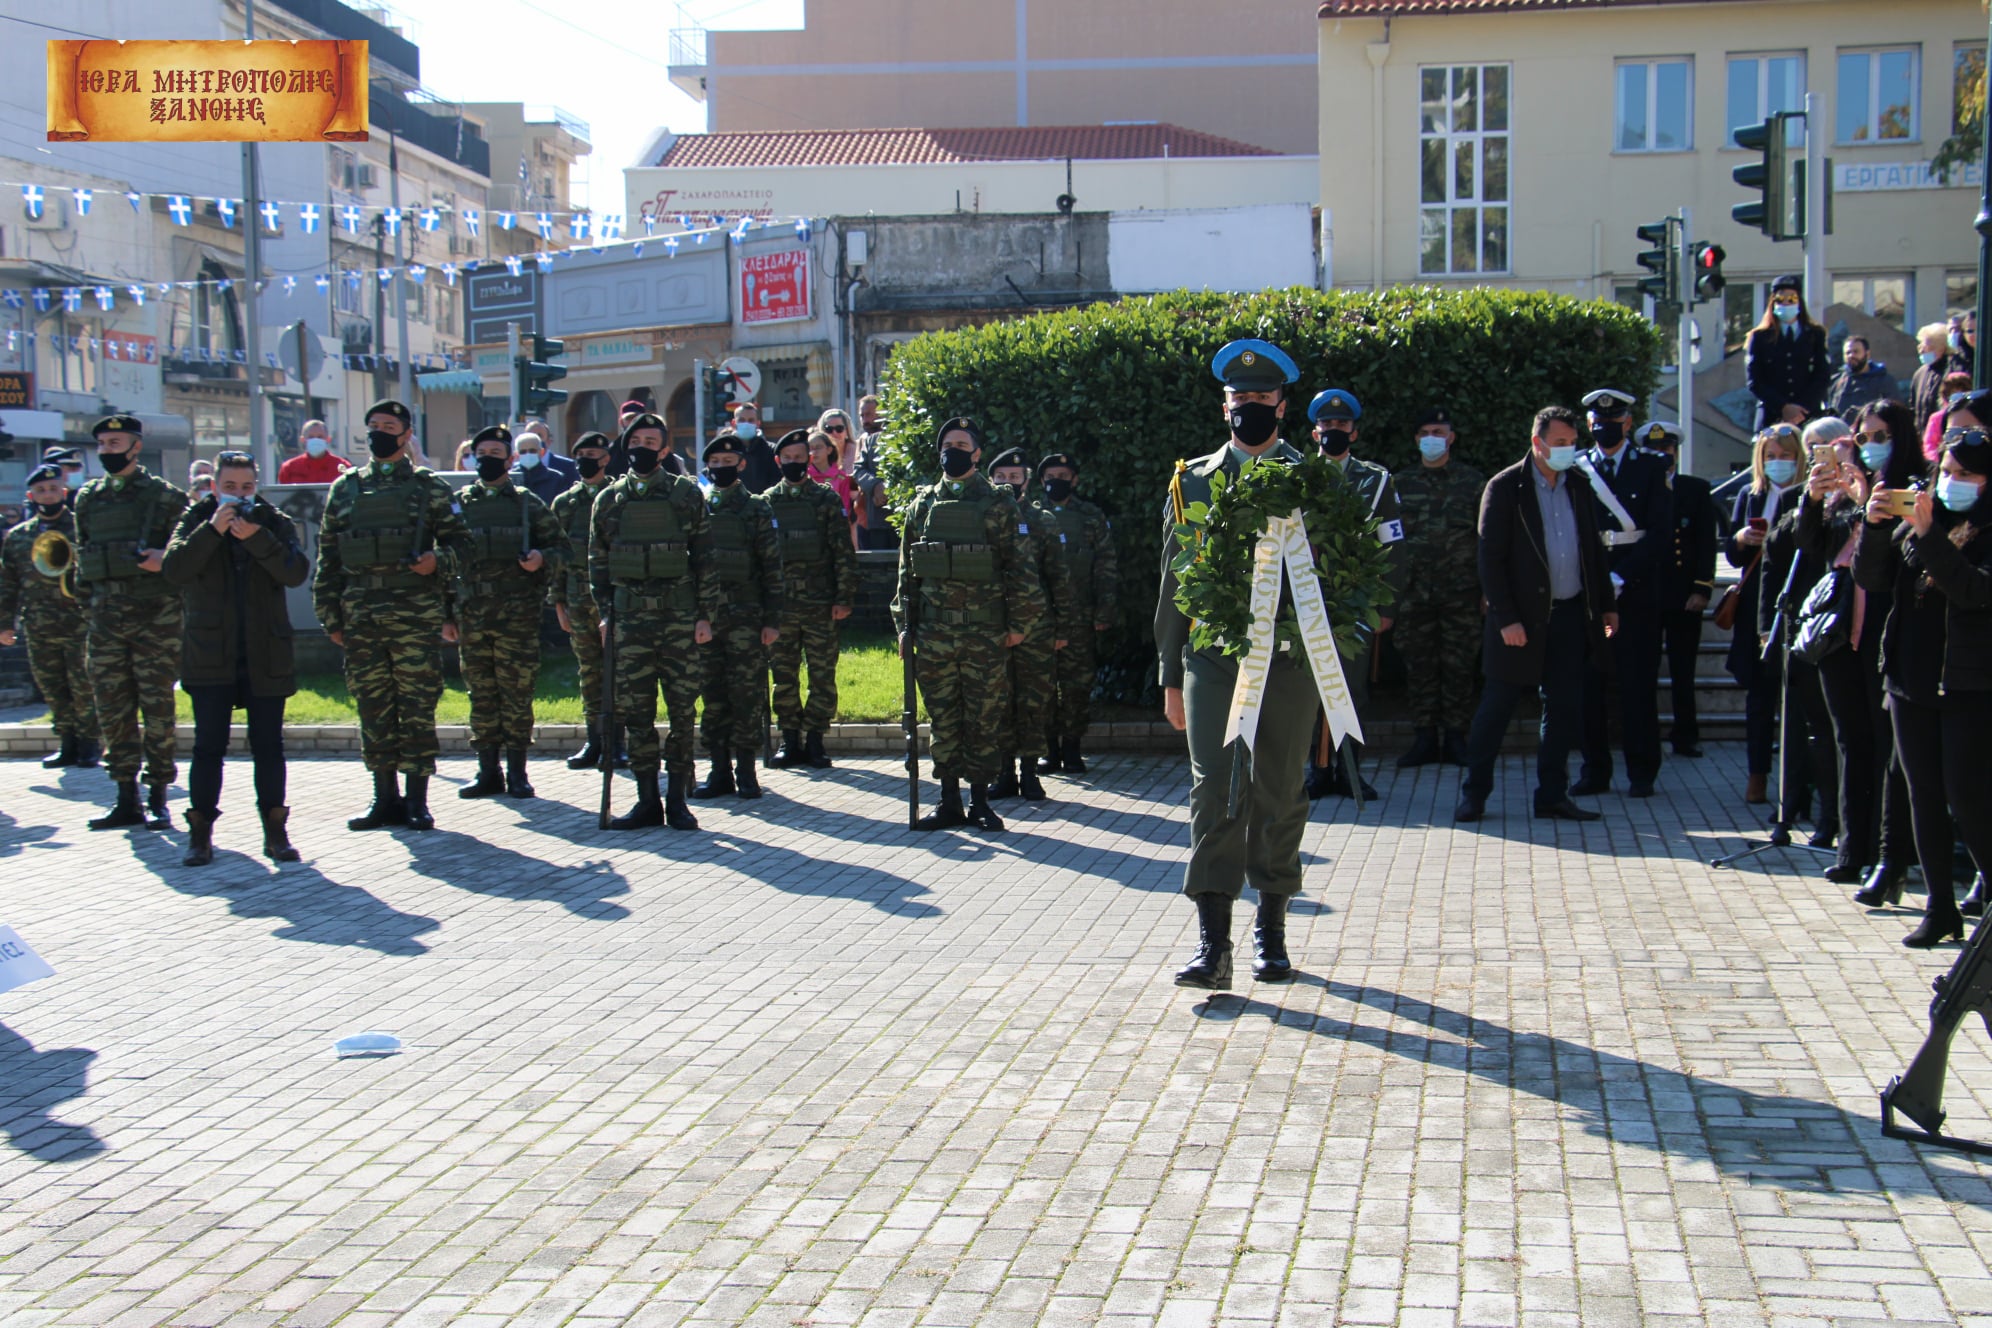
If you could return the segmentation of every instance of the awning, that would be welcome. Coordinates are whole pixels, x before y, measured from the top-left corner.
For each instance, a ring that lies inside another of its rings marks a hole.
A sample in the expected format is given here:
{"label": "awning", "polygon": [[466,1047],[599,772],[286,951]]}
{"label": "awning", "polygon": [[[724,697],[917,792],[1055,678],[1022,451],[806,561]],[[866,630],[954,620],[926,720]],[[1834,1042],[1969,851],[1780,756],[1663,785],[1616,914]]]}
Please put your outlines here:
{"label": "awning", "polygon": [[483,396],[485,387],[483,374],[474,369],[460,369],[417,375],[414,380],[415,386],[424,393],[446,393],[473,396]]}

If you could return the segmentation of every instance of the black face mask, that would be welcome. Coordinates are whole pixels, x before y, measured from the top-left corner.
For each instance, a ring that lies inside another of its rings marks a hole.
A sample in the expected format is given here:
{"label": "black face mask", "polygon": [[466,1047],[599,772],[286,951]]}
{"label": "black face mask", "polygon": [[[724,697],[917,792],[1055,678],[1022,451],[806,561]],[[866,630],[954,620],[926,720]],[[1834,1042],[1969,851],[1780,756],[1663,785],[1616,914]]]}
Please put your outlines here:
{"label": "black face mask", "polygon": [[1347,454],[1352,446],[1352,435],[1348,430],[1329,428],[1324,430],[1319,439],[1319,446],[1323,454],[1332,457],[1339,457]]}
{"label": "black face mask", "polygon": [[974,470],[975,462],[973,451],[957,448],[942,449],[941,462],[943,471],[951,478],[960,479]]}
{"label": "black face mask", "polygon": [[99,453],[99,461],[108,475],[115,475],[121,473],[131,464],[133,458],[130,452],[121,453]]}
{"label": "black face mask", "polygon": [[605,468],[603,460],[597,457],[589,456],[576,458],[577,471],[580,477],[585,480],[592,480],[601,474]]}
{"label": "black face mask", "polygon": [[1023,499],[1025,486],[1021,483],[1008,481],[1000,482],[999,487],[1009,492],[1012,497],[1020,501]]}
{"label": "black face mask", "polygon": [[1626,423],[1620,419],[1600,419],[1593,429],[1593,435],[1599,446],[1608,449],[1617,447],[1625,438]]}
{"label": "black face mask", "polygon": [[509,468],[505,458],[487,455],[481,455],[476,458],[476,472],[481,480],[489,482],[497,480],[505,474]]}
{"label": "black face mask", "polygon": [[1279,419],[1276,406],[1260,402],[1238,402],[1229,409],[1229,423],[1233,435],[1241,445],[1250,448],[1259,447],[1274,437],[1278,429]]}
{"label": "black face mask", "polygon": [[739,478],[739,467],[732,465],[724,466],[708,466],[707,471],[714,488],[724,489],[733,485]]}
{"label": "black face mask", "polygon": [[661,451],[654,449],[633,447],[629,451],[630,466],[632,471],[639,475],[649,475],[657,470],[661,460]]}
{"label": "black face mask", "polygon": [[792,483],[800,483],[807,477],[809,466],[808,461],[786,461],[781,463],[781,472],[785,481]]}
{"label": "black face mask", "polygon": [[48,518],[54,518],[60,516],[67,508],[67,503],[59,501],[53,504],[45,503],[35,503],[41,515]]}
{"label": "black face mask", "polygon": [[382,460],[386,460],[396,455],[401,449],[403,440],[401,436],[377,430],[368,430],[368,446],[373,456]]}
{"label": "black face mask", "polygon": [[1073,481],[1061,478],[1052,478],[1044,481],[1043,487],[1046,496],[1052,503],[1061,503],[1070,497],[1073,491]]}

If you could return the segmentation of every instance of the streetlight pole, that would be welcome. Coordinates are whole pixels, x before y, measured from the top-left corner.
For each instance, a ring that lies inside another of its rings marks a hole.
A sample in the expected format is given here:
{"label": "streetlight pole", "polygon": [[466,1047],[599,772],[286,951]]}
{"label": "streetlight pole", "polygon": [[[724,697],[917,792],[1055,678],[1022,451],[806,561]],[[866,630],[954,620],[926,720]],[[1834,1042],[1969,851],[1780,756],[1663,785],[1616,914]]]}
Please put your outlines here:
{"label": "streetlight pole", "polygon": [[[413,413],[416,409],[414,402],[402,255],[402,236],[408,220],[404,215],[395,230],[393,287],[398,339],[398,395],[403,404]],[[390,125],[390,163],[391,205],[399,215],[400,197],[398,167],[398,139]]]}
{"label": "streetlight pole", "polygon": [[[259,287],[261,280],[261,222],[256,143],[244,142],[241,149],[244,202],[244,255],[247,280],[243,309],[250,445],[261,475],[273,478],[276,471],[263,415],[259,307]],[[245,0],[245,41],[255,40],[255,0]]]}

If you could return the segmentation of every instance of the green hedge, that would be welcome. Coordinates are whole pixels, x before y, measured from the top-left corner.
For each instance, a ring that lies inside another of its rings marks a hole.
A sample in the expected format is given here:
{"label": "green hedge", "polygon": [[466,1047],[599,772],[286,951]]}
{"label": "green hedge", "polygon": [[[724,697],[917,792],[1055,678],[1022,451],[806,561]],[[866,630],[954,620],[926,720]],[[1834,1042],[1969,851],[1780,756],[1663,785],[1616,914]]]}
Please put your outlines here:
{"label": "green hedge", "polygon": [[937,476],[934,430],[954,414],[977,418],[995,450],[1021,444],[1034,459],[1054,449],[1073,453],[1084,467],[1079,490],[1113,517],[1121,555],[1121,622],[1106,653],[1103,690],[1111,698],[1134,701],[1152,695],[1154,676],[1150,628],[1160,567],[1161,510],[1174,461],[1211,452],[1226,439],[1221,392],[1208,367],[1216,348],[1237,337],[1261,337],[1286,348],[1302,370],[1282,431],[1295,445],[1311,445],[1304,407],[1313,394],[1331,385],[1353,391],[1365,408],[1357,454],[1399,469],[1416,463],[1413,422],[1425,408],[1443,403],[1458,421],[1457,455],[1490,475],[1522,455],[1534,411],[1551,402],[1573,406],[1593,388],[1612,385],[1640,396],[1639,419],[1656,380],[1660,343],[1654,328],[1635,312],[1613,303],[1528,292],[1413,287],[1370,293],[1284,290],[1247,297],[1179,291],[933,334],[900,345],[887,366],[881,389],[885,468],[901,511],[914,487]]}

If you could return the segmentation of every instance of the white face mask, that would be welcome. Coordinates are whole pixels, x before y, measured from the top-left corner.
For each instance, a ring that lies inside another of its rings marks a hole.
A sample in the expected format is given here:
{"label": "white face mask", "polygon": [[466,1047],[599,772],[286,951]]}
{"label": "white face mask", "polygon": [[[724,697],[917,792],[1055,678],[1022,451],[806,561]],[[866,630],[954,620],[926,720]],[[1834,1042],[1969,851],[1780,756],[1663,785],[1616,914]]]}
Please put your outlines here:
{"label": "white face mask", "polygon": [[311,437],[304,440],[304,449],[308,455],[315,458],[324,456],[329,449],[328,440],[318,437]]}
{"label": "white face mask", "polygon": [[530,470],[537,467],[541,464],[541,454],[536,451],[522,451],[518,457],[518,466],[523,470]]}

